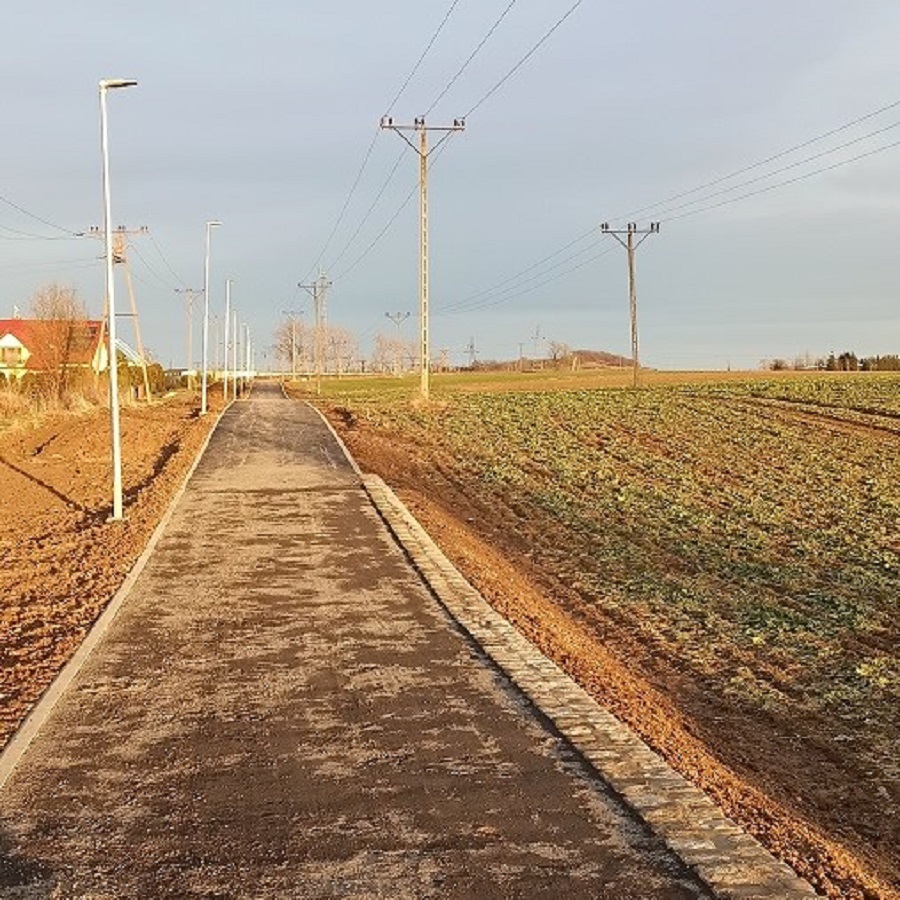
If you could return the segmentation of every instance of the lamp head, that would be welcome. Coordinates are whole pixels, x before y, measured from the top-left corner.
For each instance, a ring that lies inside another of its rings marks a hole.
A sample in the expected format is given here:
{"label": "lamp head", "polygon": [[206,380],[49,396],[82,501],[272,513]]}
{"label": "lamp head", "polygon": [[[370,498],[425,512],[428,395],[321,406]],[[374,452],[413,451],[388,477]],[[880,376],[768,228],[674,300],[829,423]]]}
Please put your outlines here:
{"label": "lamp head", "polygon": [[138,84],[137,80],[129,79],[104,79],[99,82],[100,89],[105,90],[130,87]]}

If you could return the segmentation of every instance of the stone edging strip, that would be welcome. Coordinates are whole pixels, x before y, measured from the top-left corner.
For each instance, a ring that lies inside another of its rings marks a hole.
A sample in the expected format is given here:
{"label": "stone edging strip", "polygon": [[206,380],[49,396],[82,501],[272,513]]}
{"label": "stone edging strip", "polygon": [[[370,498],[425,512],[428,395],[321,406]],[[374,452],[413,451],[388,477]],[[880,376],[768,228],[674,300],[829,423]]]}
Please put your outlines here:
{"label": "stone edging strip", "polygon": [[181,485],[176,492],[143,551],[108,604],[90,629],[74,654],[56,676],[0,753],[0,790],[4,786],[18,763],[52,712],[56,704],[108,630],[112,622],[150,558],[205,451],[222,418],[232,404],[228,403],[222,410],[200,448]]}
{"label": "stone edging strip", "polygon": [[817,896],[811,886],[727,817],[704,793],[678,774],[629,729],[605,709],[492,608],[462,576],[388,486],[377,476],[363,475],[363,485],[381,517],[446,610],[609,785],[698,876],[718,897],[739,900],[759,899],[797,900]]}

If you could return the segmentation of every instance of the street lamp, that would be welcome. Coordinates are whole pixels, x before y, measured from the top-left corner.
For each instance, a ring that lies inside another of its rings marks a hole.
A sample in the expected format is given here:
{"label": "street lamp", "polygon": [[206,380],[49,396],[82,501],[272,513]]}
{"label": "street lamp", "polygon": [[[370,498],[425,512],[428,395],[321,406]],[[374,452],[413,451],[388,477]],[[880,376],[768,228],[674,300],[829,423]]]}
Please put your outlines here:
{"label": "street lamp", "polygon": [[135,86],[138,81],[126,79],[104,79],[99,82],[100,115],[101,123],[102,177],[104,203],[104,220],[108,330],[108,355],[113,495],[112,520],[123,519],[121,438],[120,433],[116,344],[116,319],[114,289],[114,264],[111,215],[107,113],[106,97],[108,90]]}
{"label": "street lamp", "polygon": [[204,308],[202,350],[202,375],[201,398],[201,415],[205,415],[207,411],[208,356],[209,308],[210,254],[210,236],[212,227],[220,227],[221,222],[215,221],[206,221],[206,228],[204,283]]}
{"label": "street lamp", "polygon": [[224,365],[223,388],[223,400],[227,405],[229,394],[229,389],[228,385],[229,377],[229,342],[231,311],[231,286],[234,280],[229,277],[226,281],[226,296],[224,332]]}

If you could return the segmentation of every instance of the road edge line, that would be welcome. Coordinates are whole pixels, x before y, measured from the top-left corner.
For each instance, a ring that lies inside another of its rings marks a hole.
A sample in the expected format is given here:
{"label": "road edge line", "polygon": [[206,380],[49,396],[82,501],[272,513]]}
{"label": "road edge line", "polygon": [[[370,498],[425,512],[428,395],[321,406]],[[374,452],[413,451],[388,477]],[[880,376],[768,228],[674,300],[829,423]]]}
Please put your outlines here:
{"label": "road edge line", "polygon": [[173,496],[166,510],[151,535],[144,549],[82,641],[77,650],[49,684],[35,705],[0,752],[0,789],[1,791],[33,741],[49,718],[56,705],[108,630],[150,558],[188,485],[223,417],[234,401],[223,408],[203,442],[182,483]]}

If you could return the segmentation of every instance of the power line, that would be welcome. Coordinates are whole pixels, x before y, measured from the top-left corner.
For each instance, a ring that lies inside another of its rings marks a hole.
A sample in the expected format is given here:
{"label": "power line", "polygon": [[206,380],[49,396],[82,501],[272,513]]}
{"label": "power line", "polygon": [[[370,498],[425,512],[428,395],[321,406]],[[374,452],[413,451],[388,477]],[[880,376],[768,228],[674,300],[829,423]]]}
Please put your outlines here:
{"label": "power line", "polygon": [[[465,118],[476,110],[504,85],[537,51],[550,37],[575,11],[584,0],[577,0],[542,36],[516,64],[477,101]],[[354,262],[346,269],[334,277],[339,278],[344,277],[361,263],[381,240],[409,203],[415,193],[415,187],[413,187],[384,227]],[[514,3],[509,3],[495,23],[448,85],[429,108],[429,112],[444,95],[482,47],[511,8]],[[439,153],[435,157],[435,162]]]}
{"label": "power line", "polygon": [[[520,60],[472,107],[472,112],[478,108],[521,68],[524,64],[574,12],[584,0],[577,0],[542,36]],[[516,0],[511,0],[468,58],[430,106],[426,113],[432,111],[437,104],[446,94],[482,48],[512,8]],[[341,279],[358,266],[362,261],[380,241],[410,202],[415,192],[413,188],[386,224],[358,258],[346,269],[334,276]],[[363,226],[361,224],[348,243],[352,242]],[[364,217],[367,221],[374,207],[374,203]],[[343,256],[347,249],[345,245],[339,256]],[[393,170],[387,181],[393,177]],[[383,193],[383,188],[379,193],[379,198]],[[369,152],[374,144],[374,137]],[[328,242],[333,238],[333,233]]]}
{"label": "power line", "polygon": [[[726,175],[671,196],[667,199],[624,213],[620,218],[630,218],[648,210],[658,209],[673,201],[718,185],[802,149],[900,106],[899,99],[845,123],[769,156],[762,160],[742,167]],[[662,221],[671,221],[708,211],[806,179],[892,148],[894,143],[840,162],[742,195],[675,215],[660,215]],[[516,281],[577,244],[596,232],[598,227],[593,227],[562,247],[536,262],[490,287],[471,294],[467,297],[441,308],[440,312],[455,312],[470,300],[491,296],[499,288]],[[696,203],[702,203],[711,198],[783,172],[896,127],[898,122],[885,127],[821,153],[815,154],[762,176],[684,205],[688,207]],[[535,274],[532,278],[540,278],[557,267],[553,266],[546,270]],[[581,267],[577,266],[559,273],[558,278]],[[549,279],[539,285],[550,284],[554,279]],[[516,290],[514,285],[501,293]],[[480,308],[483,304],[475,303],[471,308]],[[528,288],[524,293],[528,293],[537,288]],[[520,295],[513,293],[507,300]]]}
{"label": "power line", "polygon": [[899,106],[900,100],[896,100],[862,116],[773,154],[762,160],[750,164],[710,181],[685,191],[675,194],[664,200],[626,213],[624,217],[634,217],[706,189],[712,187],[761,167],[851,128]]}
{"label": "power line", "polygon": [[469,56],[432,103],[426,110],[424,114],[426,117],[431,113],[440,101],[451,89],[458,79],[475,58],[505,18],[517,1],[518,0],[511,0],[500,15]]}
{"label": "power line", "polygon": [[766,186],[739,196],[727,199],[711,205],[691,210],[663,219],[663,221],[672,221],[722,207],[729,204],[768,192],[775,189],[797,183],[819,174],[824,173],[895,148],[900,147],[900,140],[857,155],[774,184]]}
{"label": "power line", "polygon": [[392,181],[400,165],[405,154],[405,151],[401,150],[397,157],[395,162],[384,182],[382,184],[373,201],[366,212],[352,235],[345,243],[340,252],[332,261],[329,268],[334,268],[337,264],[346,254],[349,249],[355,241],[376,207],[388,186]]}
{"label": "power line", "polygon": [[509,71],[484,94],[464,116],[468,118],[509,80],[574,12],[584,0],[577,0]]}
{"label": "power line", "polygon": [[[570,267],[549,278],[537,282],[529,287],[519,290],[519,286],[510,287],[495,298],[488,298],[478,303],[464,309],[453,309],[443,308],[437,311],[438,314],[455,314],[461,312],[470,312],[493,307],[533,292],[557,281],[566,275],[579,270],[612,253],[614,248],[610,247],[584,260],[576,265]],[[505,296],[500,296],[509,291],[513,291]],[[539,277],[545,273],[540,273]]]}
{"label": "power line", "polygon": [[4,225],[0,225],[0,229],[4,231],[9,232],[11,236],[0,234],[0,239],[12,241],[63,241],[76,239],[69,236],[53,236],[41,235]]}
{"label": "power line", "polygon": [[[478,291],[445,305],[442,310],[461,308],[471,301],[493,293],[498,289],[521,279],[521,277],[543,265],[598,231],[598,227],[593,227],[586,232],[571,241],[563,247],[547,256],[518,273],[492,285],[487,288]],[[596,246],[596,242],[588,247],[568,257],[545,271],[549,271]],[[544,273],[539,271],[533,278],[540,278]],[[508,290],[513,290],[520,285],[513,285]]]}
{"label": "power line", "polygon": [[161,260],[180,286],[184,287],[186,283],[171,265],[166,257],[163,253],[152,232],[149,233],[150,240]]}
{"label": "power line", "polygon": [[[852,157],[750,192],[662,219],[661,221],[672,221],[720,208],[729,204],[768,192],[772,190],[799,182],[823,173],[900,146],[900,140]],[[462,301],[456,304],[450,304],[437,310],[438,314],[452,314],[465,311],[469,312],[490,307],[506,302],[550,284],[571,273],[606,255],[609,251],[603,252],[520,291],[520,285],[514,285],[499,293],[493,299],[489,294],[483,301],[462,306]],[[536,274],[533,278],[540,278],[552,271],[555,266]],[[540,264],[536,264],[530,268],[535,268]],[[575,258],[579,253],[569,258]]]}
{"label": "power line", "polygon": [[[703,203],[718,196],[732,192],[791,170],[837,152],[884,133],[900,126],[899,121],[828,149],[742,182],[726,187],[694,200],[687,201],[660,213],[661,216],[669,217],[669,213],[684,209],[697,204]],[[658,206],[665,206],[664,202]]]}
{"label": "power line", "polygon": [[50,260],[37,263],[17,263],[0,265],[0,270],[7,271],[17,271],[26,272],[32,270],[40,270],[48,268],[85,268],[97,265],[103,261],[103,257],[88,257],[72,260]]}
{"label": "power line", "polygon": [[[365,153],[364,157],[335,223],[319,253],[303,280],[305,282],[319,266],[339,227],[344,218],[370,159],[381,129],[376,127]],[[405,91],[437,39],[454,10],[458,4],[459,0],[453,1],[410,72],[393,98],[388,105],[385,115],[389,115],[393,107]]]}
{"label": "power line", "polygon": [[[407,207],[419,188],[418,182],[411,187],[411,188],[399,206],[375,237],[349,266],[334,276],[336,280],[344,278],[357,268],[381,240]],[[434,151],[433,158],[429,154],[428,167],[429,171],[449,145],[444,143]]]}
{"label": "power line", "polygon": [[73,237],[84,237],[83,233],[73,231],[50,221],[30,211],[6,197],[0,194],[0,201],[23,214],[43,224],[55,229],[63,232]]}
{"label": "power line", "polygon": [[453,0],[442,20],[430,39],[413,68],[390,103],[385,111],[384,115],[389,116],[400,97],[403,94],[443,29],[448,20],[458,4],[459,0]]}
{"label": "power line", "polygon": [[146,268],[157,280],[161,286],[168,290],[177,287],[177,283],[173,284],[170,280],[164,277],[152,266],[149,263],[134,243],[129,245],[137,257]]}

